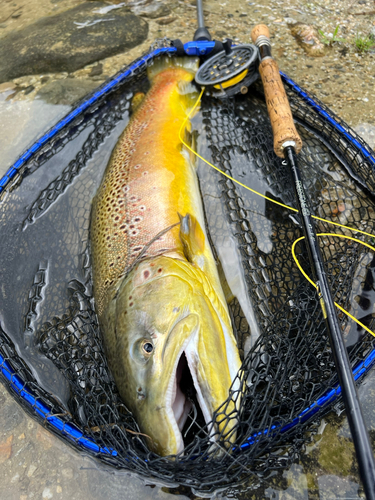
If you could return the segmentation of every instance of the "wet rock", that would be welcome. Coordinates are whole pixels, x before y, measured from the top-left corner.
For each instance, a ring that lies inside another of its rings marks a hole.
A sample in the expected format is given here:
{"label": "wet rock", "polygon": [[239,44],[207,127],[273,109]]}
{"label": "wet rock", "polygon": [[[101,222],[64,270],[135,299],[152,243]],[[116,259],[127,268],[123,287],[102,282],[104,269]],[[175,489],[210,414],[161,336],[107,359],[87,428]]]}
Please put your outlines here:
{"label": "wet rock", "polygon": [[99,85],[93,81],[86,79],[64,79],[62,80],[58,80],[48,83],[37,92],[37,97],[50,104],[58,104],[71,105],[78,100],[96,88]]}
{"label": "wet rock", "polygon": [[320,41],[319,36],[318,30],[313,26],[298,22],[294,24],[289,26],[291,33],[295,38],[300,46],[304,49],[307,55],[314,57],[320,57],[324,56],[326,52],[326,48],[324,44]]}
{"label": "wet rock", "polygon": [[308,500],[307,481],[306,475],[303,472],[303,468],[299,465],[293,464],[290,469],[283,473],[284,481],[285,479],[288,486],[282,493],[276,491],[272,488],[267,488],[265,491],[265,497],[268,499],[278,498],[280,500]]}
{"label": "wet rock", "polygon": [[1,84],[0,85],[0,93],[3,92],[10,90],[12,90],[17,86],[12,82],[5,82]]}
{"label": "wet rock", "polygon": [[154,19],[166,16],[171,13],[170,9],[164,4],[160,2],[154,2],[135,6],[131,9],[134,14],[147,17],[148,18]]}
{"label": "wet rock", "polygon": [[33,85],[29,85],[29,86],[25,88],[24,93],[26,95],[27,95],[32,92],[35,88]]}
{"label": "wet rock", "polygon": [[16,78],[23,75],[57,72],[73,72],[98,60],[106,58],[128,50],[144,42],[148,34],[148,23],[130,12],[125,6],[101,14],[102,9],[109,6],[103,2],[97,2],[93,3],[89,1],[54,16],[42,18],[21,30],[11,33],[2,39],[0,50],[0,83]]}
{"label": "wet rock", "polygon": [[[156,496],[151,488],[146,488],[141,480],[135,476],[130,476],[127,474],[119,474],[115,476],[104,470],[97,470],[93,471],[88,471],[87,479],[88,489],[95,499],[118,500],[131,500],[136,499],[149,500],[153,500],[161,498],[160,493]],[[178,496],[179,500],[188,500],[183,496]],[[168,496],[168,498],[177,498]]]}
{"label": "wet rock", "polygon": [[318,477],[319,489],[320,495],[319,496],[320,500],[329,500],[333,498],[338,498],[354,500],[358,499],[359,500],[364,497],[359,495],[359,485],[345,478],[338,477],[330,475],[326,475]]}
{"label": "wet rock", "polygon": [[98,64],[94,66],[89,74],[90,77],[101,75],[103,72],[103,65],[100,63],[98,63]]}

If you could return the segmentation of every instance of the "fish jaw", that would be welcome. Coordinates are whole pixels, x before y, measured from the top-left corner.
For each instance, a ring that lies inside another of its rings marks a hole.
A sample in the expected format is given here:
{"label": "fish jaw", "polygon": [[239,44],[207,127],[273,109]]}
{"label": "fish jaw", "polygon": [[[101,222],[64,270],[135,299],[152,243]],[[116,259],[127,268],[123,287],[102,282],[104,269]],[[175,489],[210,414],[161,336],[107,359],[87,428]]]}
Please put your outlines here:
{"label": "fish jaw", "polygon": [[241,389],[236,375],[240,367],[237,347],[228,341],[224,332],[224,328],[211,303],[206,300],[201,300],[199,314],[200,322],[198,334],[194,337],[186,348],[185,353],[196,391],[197,398],[213,442],[221,440],[227,449],[234,444],[236,437],[235,427],[237,423],[236,412],[236,402],[230,395],[232,390],[236,398]]}
{"label": "fish jaw", "polygon": [[[161,456],[176,455],[182,452],[184,448],[184,444],[181,431],[186,421],[191,405],[182,392],[179,386],[178,375],[180,360],[187,346],[196,334],[199,326],[199,317],[195,314],[189,314],[175,325],[169,336],[167,350],[159,357],[164,358],[162,373],[160,377],[152,376],[152,381],[148,386],[148,396],[147,401],[140,401],[136,411],[136,418],[142,431],[152,439],[151,448]],[[157,366],[154,372],[160,372]],[[156,359],[155,364],[159,363]]]}
{"label": "fish jaw", "polygon": [[[228,361],[232,356],[227,350],[221,322],[212,305],[205,295],[201,283],[194,278],[194,273],[184,272],[186,266],[172,258],[159,257],[140,263],[130,274],[121,286],[100,321],[107,331],[103,332],[109,363],[122,399],[134,415],[142,433],[150,437],[148,443],[151,449],[162,456],[180,454],[183,450],[184,444],[181,432],[190,409],[190,403],[181,390],[179,377],[189,371],[206,424],[211,422],[215,412],[228,398],[232,381]],[[217,420],[217,425],[211,425],[212,434],[226,434],[230,430],[230,442],[234,442],[233,419],[228,425],[228,418],[222,416]],[[145,340],[152,343],[154,348],[150,356],[140,355],[139,348]],[[231,401],[227,403],[231,412],[235,405]]]}

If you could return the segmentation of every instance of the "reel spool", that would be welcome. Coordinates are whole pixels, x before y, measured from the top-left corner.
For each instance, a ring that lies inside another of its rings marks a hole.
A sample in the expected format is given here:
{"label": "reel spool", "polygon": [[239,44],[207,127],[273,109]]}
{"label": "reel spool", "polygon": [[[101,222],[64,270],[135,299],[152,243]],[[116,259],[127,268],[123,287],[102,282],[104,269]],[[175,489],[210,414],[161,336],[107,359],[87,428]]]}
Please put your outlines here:
{"label": "reel spool", "polygon": [[259,56],[258,50],[256,46],[251,44],[231,45],[231,40],[227,39],[223,44],[224,50],[213,56],[201,65],[195,76],[195,80],[198,85],[205,87],[208,94],[217,97],[229,97],[239,93],[245,94],[248,90],[248,88],[259,76],[258,70]]}

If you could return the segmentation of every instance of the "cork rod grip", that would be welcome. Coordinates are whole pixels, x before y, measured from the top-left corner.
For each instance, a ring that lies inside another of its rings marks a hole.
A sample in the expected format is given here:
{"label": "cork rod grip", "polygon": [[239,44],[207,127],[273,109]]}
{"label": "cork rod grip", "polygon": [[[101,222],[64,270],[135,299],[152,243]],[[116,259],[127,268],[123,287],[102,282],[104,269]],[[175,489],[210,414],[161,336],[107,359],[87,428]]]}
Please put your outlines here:
{"label": "cork rod grip", "polygon": [[[293,141],[296,153],[299,153],[302,147],[302,141],[295,127],[287,96],[281,79],[278,66],[275,60],[271,57],[267,57],[261,61],[259,68],[263,84],[268,112],[269,114],[274,137],[274,150],[277,156],[284,158],[283,146],[286,142]],[[253,29],[251,35],[255,44],[260,35],[269,39],[269,31],[266,25],[258,25]]]}

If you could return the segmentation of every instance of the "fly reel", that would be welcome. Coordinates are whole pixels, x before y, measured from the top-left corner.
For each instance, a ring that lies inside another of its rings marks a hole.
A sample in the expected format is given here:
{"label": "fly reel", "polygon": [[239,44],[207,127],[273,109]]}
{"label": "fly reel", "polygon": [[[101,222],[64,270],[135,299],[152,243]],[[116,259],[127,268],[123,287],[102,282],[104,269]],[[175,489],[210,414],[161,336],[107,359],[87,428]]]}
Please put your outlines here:
{"label": "fly reel", "polygon": [[231,40],[227,39],[223,44],[224,50],[211,57],[201,65],[195,76],[195,80],[198,85],[205,87],[208,94],[218,97],[229,97],[238,93],[247,93],[249,86],[260,76],[257,69],[259,60],[257,47],[250,44],[243,44],[235,46],[231,46]]}

